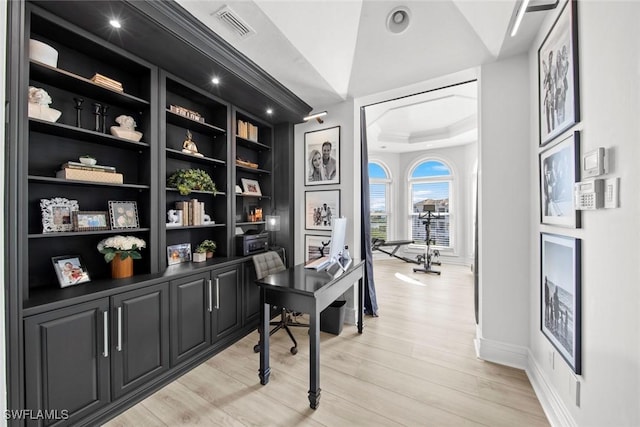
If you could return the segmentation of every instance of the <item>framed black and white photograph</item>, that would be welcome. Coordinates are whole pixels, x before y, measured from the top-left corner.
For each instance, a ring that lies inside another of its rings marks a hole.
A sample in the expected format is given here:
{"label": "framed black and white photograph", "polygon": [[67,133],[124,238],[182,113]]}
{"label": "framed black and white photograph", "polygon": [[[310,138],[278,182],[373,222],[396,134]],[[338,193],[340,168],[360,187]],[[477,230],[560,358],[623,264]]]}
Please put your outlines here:
{"label": "framed black and white photograph", "polygon": [[332,230],[332,219],[340,217],[340,190],[323,190],[319,191],[305,191],[305,228],[313,230]]}
{"label": "framed black and white photograph", "polygon": [[327,235],[305,235],[305,262],[320,258],[323,256],[328,256],[330,251],[330,244],[331,236]]}
{"label": "framed black and white photograph", "polygon": [[74,231],[73,219],[72,221],[73,212],[78,211],[79,207],[77,200],[69,200],[65,198],[53,198],[51,199],[41,199],[40,204],[43,228],[43,233]]}
{"label": "framed black and white photograph", "polygon": [[541,331],[567,362],[576,374],[581,374],[581,240],[576,238],[546,233],[541,233]]}
{"label": "framed black and white photograph", "polygon": [[110,229],[109,220],[109,215],[107,211],[74,211],[72,214],[72,218],[74,229],[74,231],[93,231],[108,230]]}
{"label": "framed black and white photograph", "polygon": [[137,209],[137,203],[134,201],[108,201],[109,211],[112,229],[118,229],[139,228],[139,221]]}
{"label": "framed black and white photograph", "polygon": [[168,265],[172,265],[191,261],[191,243],[183,243],[181,244],[171,245],[167,247],[167,257]]}
{"label": "framed black and white photograph", "polygon": [[241,193],[245,195],[258,196],[262,196],[261,189],[258,181],[250,179],[242,178],[241,180],[243,188],[243,193]]}
{"label": "framed black and white photograph", "polygon": [[80,256],[76,255],[67,255],[63,256],[52,257],[52,261],[59,283],[62,288],[90,281],[89,275],[81,260]]}
{"label": "framed black and white photograph", "polygon": [[538,51],[539,99],[539,114],[540,146],[543,146],[579,121],[579,101],[577,27],[577,0],[569,0],[566,4],[548,33]]}
{"label": "framed black and white photograph", "polygon": [[313,185],[336,184],[340,184],[340,126],[316,131],[306,132],[304,140],[305,146],[305,185]]}
{"label": "framed black and white photograph", "polygon": [[541,223],[576,228],[581,226],[580,220],[581,218],[580,211],[575,209],[573,193],[575,183],[580,181],[579,172],[579,140],[580,134],[576,131],[560,142],[541,152],[539,158]]}

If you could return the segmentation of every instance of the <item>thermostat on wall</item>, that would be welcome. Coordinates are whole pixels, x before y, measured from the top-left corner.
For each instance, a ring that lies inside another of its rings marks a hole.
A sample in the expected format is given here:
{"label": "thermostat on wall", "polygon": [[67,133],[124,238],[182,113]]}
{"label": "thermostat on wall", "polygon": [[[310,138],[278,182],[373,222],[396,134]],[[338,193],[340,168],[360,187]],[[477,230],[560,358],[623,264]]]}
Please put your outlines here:
{"label": "thermostat on wall", "polygon": [[582,178],[598,176],[607,173],[608,168],[607,161],[608,160],[606,154],[607,150],[603,147],[600,147],[596,149],[585,153],[582,157]]}

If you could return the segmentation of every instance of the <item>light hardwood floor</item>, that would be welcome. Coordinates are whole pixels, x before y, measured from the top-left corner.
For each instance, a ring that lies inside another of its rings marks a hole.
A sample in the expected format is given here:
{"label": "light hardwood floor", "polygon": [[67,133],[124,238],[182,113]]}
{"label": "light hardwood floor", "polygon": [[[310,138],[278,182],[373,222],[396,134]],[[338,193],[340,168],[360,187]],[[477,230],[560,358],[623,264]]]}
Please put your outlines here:
{"label": "light hardwood floor", "polygon": [[[355,326],[345,325],[340,337],[322,332],[320,362],[321,401],[318,410],[311,410],[307,399],[308,381],[308,337],[305,329],[293,328],[301,350],[294,356],[289,353],[290,343],[285,333],[279,332],[272,336],[271,365],[272,371],[269,385],[261,386],[258,377],[258,355],[251,350],[258,338],[256,331],[109,422],[107,426],[334,426],[451,426],[474,425],[499,426],[549,426],[548,422],[527,378],[523,371],[478,360],[474,352],[473,279],[469,267],[442,265],[442,276],[412,273],[414,265],[393,259],[375,261],[375,275],[380,317],[365,317],[365,332],[359,336]],[[403,281],[398,275],[403,275],[412,282]]]}

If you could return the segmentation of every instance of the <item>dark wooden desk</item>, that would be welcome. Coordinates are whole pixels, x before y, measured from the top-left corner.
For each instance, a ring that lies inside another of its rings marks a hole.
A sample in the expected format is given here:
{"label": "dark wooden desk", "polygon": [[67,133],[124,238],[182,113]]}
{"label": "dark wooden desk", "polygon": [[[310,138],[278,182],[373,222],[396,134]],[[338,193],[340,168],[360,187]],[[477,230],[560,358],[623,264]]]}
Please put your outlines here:
{"label": "dark wooden desk", "polygon": [[260,364],[259,375],[261,384],[266,385],[269,381],[270,372],[269,359],[269,339],[270,305],[276,305],[284,307],[290,310],[309,313],[310,368],[310,388],[308,392],[308,397],[311,409],[317,409],[320,400],[319,373],[319,332],[320,312],[350,288],[358,280],[358,301],[357,324],[358,332],[362,334],[363,326],[363,316],[364,294],[363,283],[364,261],[354,260],[353,264],[344,272],[339,273],[335,277],[326,272],[319,272],[312,269],[305,269],[303,263],[285,271],[271,275],[256,281],[260,288],[261,323],[260,332]]}

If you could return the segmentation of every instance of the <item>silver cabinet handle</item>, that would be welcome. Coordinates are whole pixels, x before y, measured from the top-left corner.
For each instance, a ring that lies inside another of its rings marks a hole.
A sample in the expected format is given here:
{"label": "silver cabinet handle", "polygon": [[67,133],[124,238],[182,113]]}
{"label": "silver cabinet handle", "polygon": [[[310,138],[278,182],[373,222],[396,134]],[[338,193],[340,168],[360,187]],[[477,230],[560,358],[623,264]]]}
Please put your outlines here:
{"label": "silver cabinet handle", "polygon": [[219,283],[219,279],[220,278],[216,277],[216,304],[215,308],[218,309],[220,308],[220,302]]}
{"label": "silver cabinet handle", "polygon": [[212,312],[213,308],[212,297],[213,299],[212,290],[212,283],[210,279],[208,282],[209,298],[208,312]]}
{"label": "silver cabinet handle", "polygon": [[104,310],[103,315],[103,326],[104,332],[103,355],[105,358],[109,357],[108,340],[109,329],[108,320],[108,312]]}
{"label": "silver cabinet handle", "polygon": [[118,326],[117,335],[117,346],[116,348],[118,352],[122,351],[122,307],[118,307],[117,310],[117,328]]}

